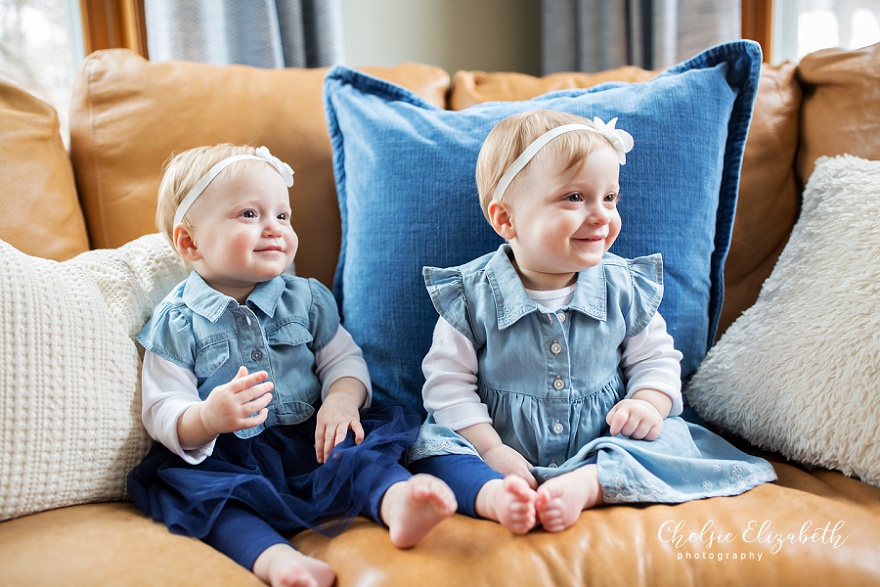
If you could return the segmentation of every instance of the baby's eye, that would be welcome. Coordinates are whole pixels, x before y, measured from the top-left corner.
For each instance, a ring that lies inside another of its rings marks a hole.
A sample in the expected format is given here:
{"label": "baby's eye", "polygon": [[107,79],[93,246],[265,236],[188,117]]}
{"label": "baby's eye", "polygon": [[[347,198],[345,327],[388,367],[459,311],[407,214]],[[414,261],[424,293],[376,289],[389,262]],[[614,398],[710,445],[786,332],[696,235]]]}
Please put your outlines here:
{"label": "baby's eye", "polygon": [[617,193],[609,193],[604,197],[604,201],[607,203],[611,203],[616,204],[619,200],[619,194]]}
{"label": "baby's eye", "polygon": [[253,210],[244,210],[241,215],[245,218],[252,219],[257,218],[257,213]]}
{"label": "baby's eye", "polygon": [[570,202],[582,202],[583,198],[581,194],[579,193],[572,193],[572,194],[567,195],[566,200]]}
{"label": "baby's eye", "polygon": [[280,221],[284,222],[288,222],[290,219],[290,214],[286,212],[282,212],[277,215],[277,219]]}

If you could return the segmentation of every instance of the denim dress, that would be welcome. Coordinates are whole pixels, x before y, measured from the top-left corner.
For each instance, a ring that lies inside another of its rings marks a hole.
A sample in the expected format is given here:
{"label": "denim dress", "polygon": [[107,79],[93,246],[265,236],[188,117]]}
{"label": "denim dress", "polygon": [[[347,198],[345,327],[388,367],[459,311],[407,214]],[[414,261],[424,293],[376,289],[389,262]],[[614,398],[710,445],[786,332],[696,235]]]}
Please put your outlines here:
{"label": "denim dress", "polygon": [[390,484],[410,477],[398,460],[416,437],[420,418],[415,413],[396,406],[361,409],[361,421],[366,434],[361,444],[355,445],[351,434],[333,450],[324,464],[318,464],[315,452],[316,413],[321,404],[322,382],[317,375],[315,353],[335,338],[340,322],[333,295],[316,280],[284,275],[257,285],[244,304],[209,287],[195,271],[159,304],[137,338],[146,350],[195,373],[199,398],[205,400],[214,388],[233,379],[242,364],[251,372],[265,369],[274,385],[266,421],[257,427],[217,436],[212,454],[197,464],[190,464],[158,442],[128,477],[128,492],[137,506],[155,519],[165,522],[172,532],[204,538],[227,505],[255,513],[283,534],[307,527],[333,532],[361,513],[377,519],[381,496]]}
{"label": "denim dress", "polygon": [[[551,311],[531,300],[512,264],[510,248],[503,244],[498,250],[466,264],[448,269],[426,268],[423,273],[430,296],[439,315],[472,343],[478,358],[477,392],[503,442],[518,451],[535,467],[531,470],[539,482],[596,462],[605,501],[677,503],[704,497],[738,494],[777,477],[767,461],[745,454],[707,429],[676,417],[666,418],[661,436],[653,441],[635,440],[619,435],[610,437],[606,417],[611,408],[627,395],[626,382],[620,365],[624,340],[639,333],[651,321],[662,299],[662,262],[659,255],[626,259],[607,253],[600,264],[579,272],[573,298],[567,306]],[[429,415],[406,459],[411,462],[428,456],[478,453],[467,440]]]}

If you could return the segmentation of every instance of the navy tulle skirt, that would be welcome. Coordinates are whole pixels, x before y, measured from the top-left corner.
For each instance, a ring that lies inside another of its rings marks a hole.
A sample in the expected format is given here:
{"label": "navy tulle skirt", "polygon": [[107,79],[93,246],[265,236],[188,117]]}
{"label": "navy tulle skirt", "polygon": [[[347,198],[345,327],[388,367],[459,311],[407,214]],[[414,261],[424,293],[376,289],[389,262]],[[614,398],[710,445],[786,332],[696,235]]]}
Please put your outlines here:
{"label": "navy tulle skirt", "polygon": [[128,477],[128,494],[139,508],[154,519],[165,523],[173,533],[205,538],[219,514],[227,504],[253,511],[283,534],[309,527],[329,535],[339,533],[356,515],[365,514],[376,520],[381,496],[393,482],[407,479],[410,475],[399,461],[406,448],[415,441],[422,418],[416,412],[397,406],[362,410],[361,421],[366,434],[361,445],[355,445],[352,433],[334,449],[324,464],[317,463],[314,446],[315,416],[300,425],[271,427],[253,438],[242,439],[230,434],[219,435],[212,455],[197,465],[188,464],[158,442]]}

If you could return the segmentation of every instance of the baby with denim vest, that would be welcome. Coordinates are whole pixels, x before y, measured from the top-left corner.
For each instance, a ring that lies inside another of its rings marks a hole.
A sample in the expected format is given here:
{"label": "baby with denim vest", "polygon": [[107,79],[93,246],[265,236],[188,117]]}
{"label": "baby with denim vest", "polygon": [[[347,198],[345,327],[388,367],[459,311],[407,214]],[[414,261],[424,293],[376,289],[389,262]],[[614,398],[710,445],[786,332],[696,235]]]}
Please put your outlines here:
{"label": "baby with denim vest", "polygon": [[422,274],[438,315],[430,350],[424,359],[423,403],[428,415],[416,444],[406,452],[410,470],[443,478],[455,493],[460,512],[497,521],[517,535],[539,526],[554,533],[574,525],[583,510],[604,504],[634,502],[677,503],[700,498],[738,494],[777,477],[770,463],[742,452],[704,428],[682,420],[680,356],[658,310],[663,295],[663,269],[660,254],[627,260],[608,252],[621,230],[619,175],[634,138],[611,122],[550,111],[532,111],[505,118],[489,133],[479,154],[476,173],[482,211],[493,229],[507,241],[498,250],[463,265],[445,269],[426,267]]}
{"label": "baby with denim vest", "polygon": [[394,545],[410,548],[457,508],[453,493],[441,480],[427,475],[413,475],[399,463],[404,450],[416,439],[419,417],[399,407],[371,408],[371,383],[360,349],[341,325],[334,298],[319,281],[287,275],[299,243],[290,218],[289,189],[293,184],[293,170],[265,149],[225,144],[188,150],[171,159],[160,187],[157,219],[160,229],[193,272],[165,297],[137,337],[145,349],[142,379],[144,425],[157,444],[129,476],[128,489],[135,504],[147,514],[166,523],[172,532],[199,538],[247,568],[269,585],[332,585],[336,575],[326,563],[297,552],[284,536],[304,527],[334,532],[359,513],[387,526]]}

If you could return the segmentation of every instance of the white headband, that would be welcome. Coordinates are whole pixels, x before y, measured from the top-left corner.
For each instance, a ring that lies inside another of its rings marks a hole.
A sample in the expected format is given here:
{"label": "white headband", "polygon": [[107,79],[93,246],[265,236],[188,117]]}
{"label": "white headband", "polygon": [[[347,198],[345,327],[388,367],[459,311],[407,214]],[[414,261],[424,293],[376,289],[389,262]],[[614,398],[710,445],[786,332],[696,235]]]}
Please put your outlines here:
{"label": "white headband", "polygon": [[271,154],[266,146],[261,146],[256,150],[254,155],[246,154],[230,156],[218,162],[194,185],[181,202],[175,214],[172,227],[183,221],[184,216],[192,205],[216,176],[229,165],[237,161],[251,159],[262,161],[271,165],[283,178],[288,188],[293,186],[294,182],[293,178],[294,172],[290,166]]}
{"label": "white headband", "polygon": [[575,131],[584,130],[598,133],[607,139],[617,152],[619,163],[624,166],[626,159],[626,154],[633,148],[633,137],[624,130],[614,128],[618,119],[614,118],[606,124],[598,117],[594,117],[592,126],[584,124],[568,124],[556,127],[546,132],[533,141],[514,161],[504,172],[494,192],[493,200],[497,201],[501,200],[510,184],[516,176],[531,160],[537,153],[553,139],[565,133]]}

